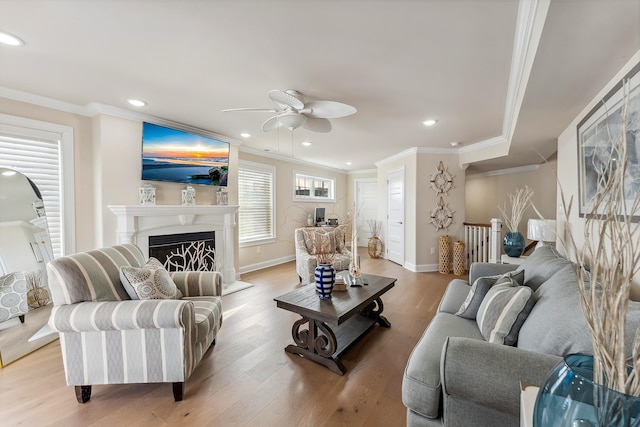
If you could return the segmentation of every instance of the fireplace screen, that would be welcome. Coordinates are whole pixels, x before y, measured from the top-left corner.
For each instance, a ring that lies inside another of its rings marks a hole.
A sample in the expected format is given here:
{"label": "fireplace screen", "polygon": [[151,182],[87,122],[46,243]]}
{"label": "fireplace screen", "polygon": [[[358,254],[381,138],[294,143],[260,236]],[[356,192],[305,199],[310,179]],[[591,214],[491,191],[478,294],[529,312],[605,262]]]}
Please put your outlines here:
{"label": "fireplace screen", "polygon": [[215,231],[205,232],[188,233],[154,236],[149,236],[149,255],[159,260],[168,271],[216,271],[215,243]]}

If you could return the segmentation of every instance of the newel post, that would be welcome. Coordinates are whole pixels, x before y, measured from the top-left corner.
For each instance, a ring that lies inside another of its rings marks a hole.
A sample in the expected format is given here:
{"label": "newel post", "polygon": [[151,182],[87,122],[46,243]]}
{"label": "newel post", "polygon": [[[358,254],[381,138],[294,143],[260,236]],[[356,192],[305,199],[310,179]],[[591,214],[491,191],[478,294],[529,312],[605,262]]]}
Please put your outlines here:
{"label": "newel post", "polygon": [[501,248],[502,234],[501,227],[502,229],[502,220],[499,218],[491,218],[491,231],[490,236],[489,259],[489,263],[500,263]]}

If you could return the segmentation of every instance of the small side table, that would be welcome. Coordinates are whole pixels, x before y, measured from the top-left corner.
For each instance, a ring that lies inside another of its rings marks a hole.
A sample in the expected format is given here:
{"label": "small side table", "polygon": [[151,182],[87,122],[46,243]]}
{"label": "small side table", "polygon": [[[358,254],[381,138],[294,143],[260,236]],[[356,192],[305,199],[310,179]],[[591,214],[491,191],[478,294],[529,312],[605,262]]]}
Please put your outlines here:
{"label": "small side table", "polygon": [[533,427],[533,415],[535,403],[538,393],[539,387],[531,384],[520,381],[521,394],[520,419],[520,427]]}
{"label": "small side table", "polygon": [[524,255],[517,258],[515,257],[511,257],[505,254],[501,254],[501,263],[504,264],[515,264],[519,265],[523,263],[528,257],[529,256],[524,256]]}

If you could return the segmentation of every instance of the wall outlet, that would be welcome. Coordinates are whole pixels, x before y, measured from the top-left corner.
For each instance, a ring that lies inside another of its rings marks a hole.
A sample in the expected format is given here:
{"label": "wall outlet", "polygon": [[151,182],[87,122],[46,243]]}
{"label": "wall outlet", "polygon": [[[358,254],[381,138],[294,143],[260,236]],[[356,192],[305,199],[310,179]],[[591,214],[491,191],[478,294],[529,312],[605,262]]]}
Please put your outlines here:
{"label": "wall outlet", "polygon": [[435,249],[433,246],[431,249],[431,254],[434,255],[435,253]]}
{"label": "wall outlet", "polygon": [[256,248],[256,253],[259,254],[261,253],[261,248],[262,247],[258,246]]}

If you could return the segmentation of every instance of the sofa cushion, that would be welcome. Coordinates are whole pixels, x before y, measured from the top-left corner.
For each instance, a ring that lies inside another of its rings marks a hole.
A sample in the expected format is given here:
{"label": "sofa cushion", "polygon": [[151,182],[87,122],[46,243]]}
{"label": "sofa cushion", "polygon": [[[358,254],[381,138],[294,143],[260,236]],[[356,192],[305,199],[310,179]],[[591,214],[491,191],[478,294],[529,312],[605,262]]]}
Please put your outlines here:
{"label": "sofa cushion", "polygon": [[[577,280],[572,266],[568,265],[556,273],[535,292],[534,296],[537,300],[528,318],[521,329],[517,346],[520,348],[563,357],[572,353],[586,353],[593,354],[593,348],[587,322],[582,309]],[[625,332],[625,347],[628,353],[633,347],[633,340],[640,321],[640,302],[630,300],[628,308]]]}
{"label": "sofa cushion", "polygon": [[502,275],[489,276],[476,279],[468,293],[466,299],[455,314],[468,319],[476,319],[478,310],[487,293],[494,285],[507,284],[511,286],[522,286],[524,279],[524,270],[507,272]]}
{"label": "sofa cushion", "polygon": [[545,282],[558,271],[564,267],[572,264],[568,260],[558,253],[555,248],[550,245],[543,245],[535,250],[517,269],[517,271],[525,270],[524,285],[531,287],[535,292],[541,284]]}
{"label": "sofa cushion", "polygon": [[403,379],[402,390],[403,401],[406,407],[428,418],[439,418],[439,412],[441,395],[440,366],[441,350],[445,341],[449,336],[464,337],[482,340],[482,336],[475,322],[471,320],[462,318],[450,313],[438,312],[414,348],[408,360]]}
{"label": "sofa cushion", "polygon": [[158,260],[152,257],[147,262],[143,267],[120,266],[120,279],[126,291],[132,299],[178,299],[182,298],[182,293],[176,286],[169,274]]}
{"label": "sofa cushion", "polygon": [[196,333],[195,342],[197,343],[204,342],[206,338],[212,331],[216,333],[220,327],[222,320],[222,302],[221,297],[215,296],[198,296],[194,297],[185,297],[184,299],[194,302]]}
{"label": "sofa cushion", "polygon": [[506,282],[494,286],[490,289],[482,302],[478,311],[476,320],[480,330],[485,340],[492,343],[511,345],[515,344],[520,329],[535,302],[531,288],[524,286],[513,287],[510,282]]}
{"label": "sofa cushion", "polygon": [[446,312],[454,315],[459,309],[468,294],[471,287],[467,281],[460,279],[453,279],[448,285],[438,307],[438,311]]}

